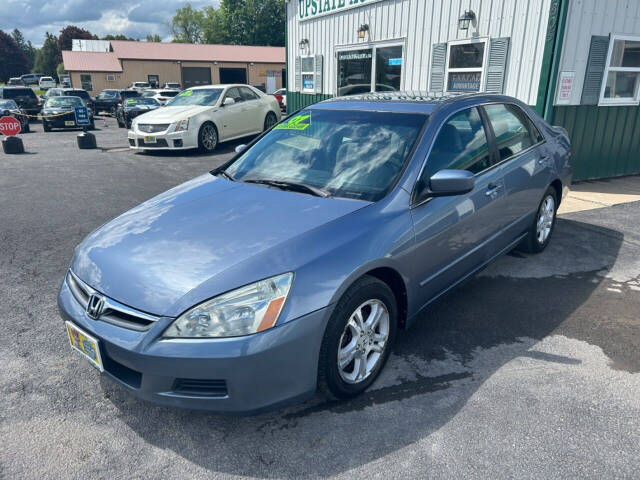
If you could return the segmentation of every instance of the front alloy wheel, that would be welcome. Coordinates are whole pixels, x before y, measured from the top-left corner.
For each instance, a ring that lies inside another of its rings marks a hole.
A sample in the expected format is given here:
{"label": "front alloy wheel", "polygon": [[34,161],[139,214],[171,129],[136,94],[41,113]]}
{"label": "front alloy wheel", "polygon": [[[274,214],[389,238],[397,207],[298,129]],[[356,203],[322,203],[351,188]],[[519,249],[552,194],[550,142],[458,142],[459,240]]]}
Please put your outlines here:
{"label": "front alloy wheel", "polygon": [[198,142],[200,151],[210,153],[214,151],[217,145],[218,141],[218,135],[217,131],[215,127],[212,123],[208,122],[201,126],[198,137]]}
{"label": "front alloy wheel", "polygon": [[384,366],[395,338],[397,322],[397,309],[395,296],[386,283],[374,277],[364,276],[353,284],[344,294],[337,304],[327,325],[321,346],[318,370],[318,388],[336,398],[348,398],[358,395],[373,383]]}

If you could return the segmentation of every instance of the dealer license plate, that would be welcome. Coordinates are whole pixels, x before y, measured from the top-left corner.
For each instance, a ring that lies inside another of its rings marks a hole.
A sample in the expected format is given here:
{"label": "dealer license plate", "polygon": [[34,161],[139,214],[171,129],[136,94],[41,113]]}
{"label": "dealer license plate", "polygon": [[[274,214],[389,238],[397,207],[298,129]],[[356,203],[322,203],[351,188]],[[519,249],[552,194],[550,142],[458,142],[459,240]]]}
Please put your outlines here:
{"label": "dealer license plate", "polygon": [[73,126],[75,125],[75,121],[65,121],[65,126]]}
{"label": "dealer license plate", "polygon": [[92,365],[102,372],[104,369],[100,353],[98,342],[95,338],[85,332],[67,320],[65,323],[71,347],[82,356],[88,360]]}
{"label": "dealer license plate", "polygon": [[144,138],[144,142],[152,144],[157,143],[156,137],[152,136],[145,136]]}

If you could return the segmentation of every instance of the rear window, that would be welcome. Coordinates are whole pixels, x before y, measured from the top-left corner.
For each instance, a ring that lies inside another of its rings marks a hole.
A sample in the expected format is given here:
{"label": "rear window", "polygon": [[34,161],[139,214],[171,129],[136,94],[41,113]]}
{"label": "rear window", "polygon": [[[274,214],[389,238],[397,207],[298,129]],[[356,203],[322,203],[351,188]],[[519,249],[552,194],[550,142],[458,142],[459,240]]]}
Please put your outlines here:
{"label": "rear window", "polygon": [[65,90],[64,95],[71,96],[79,97],[85,99],[90,99],[89,95],[86,91],[82,90],[74,90],[72,91],[66,91]]}
{"label": "rear window", "polygon": [[161,94],[160,95],[164,97],[174,97],[180,92],[176,91],[163,91],[159,93]]}
{"label": "rear window", "polygon": [[123,98],[136,97],[140,96],[139,92],[135,91],[123,91],[122,90],[121,95]]}
{"label": "rear window", "polygon": [[3,98],[14,98],[28,96],[35,98],[35,94],[32,89],[28,88],[8,88],[3,90]]}

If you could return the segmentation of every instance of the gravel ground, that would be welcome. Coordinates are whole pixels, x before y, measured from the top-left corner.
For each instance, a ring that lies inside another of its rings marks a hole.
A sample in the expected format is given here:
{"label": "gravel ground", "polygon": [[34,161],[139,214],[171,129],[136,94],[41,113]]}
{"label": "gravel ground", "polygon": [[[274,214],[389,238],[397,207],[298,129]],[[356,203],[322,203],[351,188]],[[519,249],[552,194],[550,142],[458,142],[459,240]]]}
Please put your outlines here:
{"label": "gravel ground", "polygon": [[215,156],[131,153],[127,148],[126,132],[111,119],[97,121],[98,150],[80,151],[75,144],[75,132],[43,134],[41,124],[34,124],[35,132],[22,136],[28,154],[0,158],[0,478],[315,478],[319,477],[362,478],[637,478],[639,469],[640,417],[640,202],[568,214],[559,219],[551,246],[540,256],[509,254],[429,309],[417,326],[400,335],[384,374],[368,392],[351,402],[329,402],[318,397],[293,408],[248,418],[221,417],[206,413],[162,408],[132,398],[71,352],[56,308],[56,294],[76,244],[97,226],[155,194],[215,167],[230,156],[238,142],[224,145]]}

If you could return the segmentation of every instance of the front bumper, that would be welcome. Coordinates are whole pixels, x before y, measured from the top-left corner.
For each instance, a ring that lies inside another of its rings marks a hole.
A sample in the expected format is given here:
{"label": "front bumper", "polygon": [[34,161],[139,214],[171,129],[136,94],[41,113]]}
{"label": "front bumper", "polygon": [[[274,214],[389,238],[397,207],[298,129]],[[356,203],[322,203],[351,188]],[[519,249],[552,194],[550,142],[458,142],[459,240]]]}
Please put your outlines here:
{"label": "front bumper", "polygon": [[208,410],[221,413],[252,414],[287,405],[312,396],[316,390],[318,356],[326,324],[330,314],[330,308],[322,309],[264,332],[249,336],[223,339],[162,339],[161,334],[174,319],[162,318],[147,331],[141,332],[90,319],[71,293],[65,280],[58,296],[58,305],[62,318],[74,323],[98,339],[105,369],[104,375],[122,386],[136,397],[163,405]]}
{"label": "front bumper", "polygon": [[[148,150],[152,149],[165,150],[182,150],[193,149],[198,147],[197,133],[192,132],[191,130],[176,132],[145,133],[136,129],[130,129],[128,135],[129,145],[131,149],[138,150]],[[152,143],[145,141],[145,137],[154,137],[156,141]]]}

